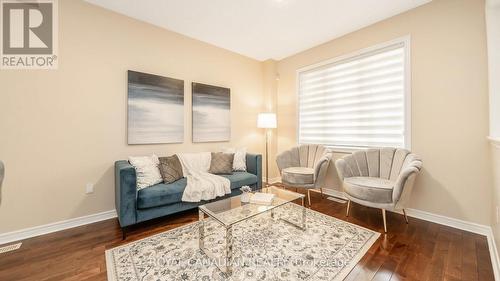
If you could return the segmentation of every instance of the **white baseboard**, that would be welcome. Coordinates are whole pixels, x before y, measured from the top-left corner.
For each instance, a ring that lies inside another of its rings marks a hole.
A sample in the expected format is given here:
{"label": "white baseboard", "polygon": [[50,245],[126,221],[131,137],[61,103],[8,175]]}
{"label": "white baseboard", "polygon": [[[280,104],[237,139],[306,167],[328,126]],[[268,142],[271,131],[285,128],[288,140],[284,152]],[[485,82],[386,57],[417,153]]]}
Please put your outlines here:
{"label": "white baseboard", "polygon": [[[463,220],[453,218],[424,211],[410,208],[406,209],[408,216],[435,223],[455,228],[474,233],[482,235],[487,236],[491,230],[490,226],[475,223]],[[401,211],[397,213],[402,213]]]}
{"label": "white baseboard", "polygon": [[498,253],[498,248],[497,248],[493,232],[491,227],[490,226],[489,231],[489,232],[487,236],[489,252],[490,252],[490,257],[493,269],[495,280],[500,281],[500,259]]}
{"label": "white baseboard", "polygon": [[81,217],[71,219],[43,225],[0,234],[0,245],[38,236],[55,232],[67,229],[89,224],[113,218],[117,217],[116,210],[108,211]]}

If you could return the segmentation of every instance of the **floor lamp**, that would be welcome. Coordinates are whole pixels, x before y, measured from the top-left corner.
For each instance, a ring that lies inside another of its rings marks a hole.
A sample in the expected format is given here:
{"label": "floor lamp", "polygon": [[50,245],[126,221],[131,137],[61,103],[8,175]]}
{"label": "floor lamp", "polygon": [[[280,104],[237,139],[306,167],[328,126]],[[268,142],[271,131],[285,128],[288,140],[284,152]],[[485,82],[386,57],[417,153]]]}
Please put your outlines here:
{"label": "floor lamp", "polygon": [[267,112],[265,113],[258,113],[257,127],[260,128],[266,129],[265,140],[266,144],[265,148],[266,170],[266,187],[267,187],[269,183],[269,179],[268,150],[268,145],[270,129],[276,128],[277,126],[276,114],[274,113]]}

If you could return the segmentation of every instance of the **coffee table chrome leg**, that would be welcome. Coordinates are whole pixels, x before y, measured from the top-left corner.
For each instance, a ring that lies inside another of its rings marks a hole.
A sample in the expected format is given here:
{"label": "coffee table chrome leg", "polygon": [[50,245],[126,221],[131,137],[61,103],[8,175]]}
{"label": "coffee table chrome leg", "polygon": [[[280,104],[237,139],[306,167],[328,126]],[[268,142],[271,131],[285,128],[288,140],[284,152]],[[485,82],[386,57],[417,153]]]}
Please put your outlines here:
{"label": "coffee table chrome leg", "polygon": [[204,251],[204,236],[205,238],[204,231],[204,213],[201,211],[199,211],[199,246],[200,250]]}
{"label": "coffee table chrome leg", "polygon": [[304,204],[304,197],[302,197],[302,218],[298,220],[301,220],[299,221],[291,221],[285,218],[281,217],[279,219],[298,228],[302,230],[306,230],[306,219],[307,209]]}
{"label": "coffee table chrome leg", "polygon": [[225,272],[227,276],[230,276],[232,274],[233,252],[233,246],[232,227],[230,226],[226,228],[226,272]]}
{"label": "coffee table chrome leg", "polygon": [[[302,229],[306,229],[306,212],[307,214],[305,206],[302,206]],[[302,200],[304,200],[303,198]]]}

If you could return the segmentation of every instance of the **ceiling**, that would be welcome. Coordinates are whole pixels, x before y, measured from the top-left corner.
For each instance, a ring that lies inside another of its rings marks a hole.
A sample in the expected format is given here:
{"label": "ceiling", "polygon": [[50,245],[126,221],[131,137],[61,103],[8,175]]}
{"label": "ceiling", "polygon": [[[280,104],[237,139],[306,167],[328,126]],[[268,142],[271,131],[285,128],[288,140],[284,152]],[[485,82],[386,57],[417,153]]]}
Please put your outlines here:
{"label": "ceiling", "polygon": [[278,60],[390,17],[432,1],[430,0],[140,0],[86,0],[86,1],[105,8],[167,29],[211,44],[258,60],[274,59]]}

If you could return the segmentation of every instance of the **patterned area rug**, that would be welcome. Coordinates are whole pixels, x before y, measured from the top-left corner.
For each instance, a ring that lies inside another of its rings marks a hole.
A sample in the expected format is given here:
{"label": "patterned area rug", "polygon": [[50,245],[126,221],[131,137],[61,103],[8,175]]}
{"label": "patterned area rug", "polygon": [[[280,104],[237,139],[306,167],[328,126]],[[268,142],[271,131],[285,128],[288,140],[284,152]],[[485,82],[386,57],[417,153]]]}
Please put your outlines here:
{"label": "patterned area rug", "polygon": [[270,213],[265,213],[233,226],[233,273],[229,278],[217,268],[226,262],[223,255],[225,246],[223,227],[213,220],[205,220],[205,248],[210,250],[209,256],[221,258],[210,258],[198,249],[198,223],[193,223],[106,251],[106,257],[108,280],[147,281],[194,280],[232,280],[343,280],[346,276],[374,243],[380,234],[362,227],[307,209],[307,229],[304,231],[280,219],[284,217],[289,220],[296,221],[300,220],[301,208],[295,204],[289,204],[275,210],[274,218],[271,218]]}

